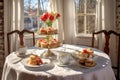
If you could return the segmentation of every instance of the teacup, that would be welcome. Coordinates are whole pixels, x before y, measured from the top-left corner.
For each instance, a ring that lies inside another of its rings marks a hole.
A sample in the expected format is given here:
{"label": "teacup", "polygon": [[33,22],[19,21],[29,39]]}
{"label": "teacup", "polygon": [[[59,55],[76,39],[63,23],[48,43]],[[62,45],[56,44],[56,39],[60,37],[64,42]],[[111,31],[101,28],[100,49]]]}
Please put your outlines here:
{"label": "teacup", "polygon": [[62,51],[58,51],[57,59],[60,65],[66,65],[70,63],[70,59],[71,57],[69,53]]}
{"label": "teacup", "polygon": [[27,50],[27,46],[22,46],[24,47],[20,47],[18,50],[18,55],[25,55],[25,54]]}

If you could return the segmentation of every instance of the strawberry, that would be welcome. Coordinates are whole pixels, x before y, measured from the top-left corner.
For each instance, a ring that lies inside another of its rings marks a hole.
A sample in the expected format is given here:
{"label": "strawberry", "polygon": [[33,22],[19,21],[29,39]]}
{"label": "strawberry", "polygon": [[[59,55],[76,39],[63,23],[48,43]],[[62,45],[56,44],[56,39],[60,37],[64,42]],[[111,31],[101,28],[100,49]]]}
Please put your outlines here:
{"label": "strawberry", "polygon": [[83,53],[87,53],[89,52],[85,49],[84,48]]}
{"label": "strawberry", "polygon": [[38,40],[40,41],[38,42],[41,42],[45,40],[42,38]]}
{"label": "strawberry", "polygon": [[43,64],[43,63],[41,59],[42,58],[37,58],[37,63],[38,65]]}

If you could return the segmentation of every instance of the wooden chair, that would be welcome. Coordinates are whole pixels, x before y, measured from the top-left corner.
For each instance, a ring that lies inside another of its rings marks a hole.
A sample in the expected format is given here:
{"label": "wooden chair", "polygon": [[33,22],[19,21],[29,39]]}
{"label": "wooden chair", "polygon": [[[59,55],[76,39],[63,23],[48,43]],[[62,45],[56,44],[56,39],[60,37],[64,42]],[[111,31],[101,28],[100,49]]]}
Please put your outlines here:
{"label": "wooden chair", "polygon": [[10,54],[10,36],[16,33],[19,35],[20,43],[20,45],[24,45],[24,39],[23,41],[24,37],[24,33],[28,33],[33,35],[33,47],[35,44],[35,36],[33,31],[26,30],[18,31],[20,30],[15,30],[13,31],[12,31],[8,33],[7,34],[7,38],[8,50],[8,54]]}
{"label": "wooden chair", "polygon": [[117,66],[112,66],[113,69],[117,70],[117,72],[116,76],[117,80],[119,80],[119,70],[120,64],[119,66],[120,62],[120,59],[119,61],[120,55],[120,33],[118,33],[112,30],[108,31],[104,30],[100,30],[102,31],[94,32],[92,35],[92,47],[94,47],[94,41],[95,35],[102,34],[103,33],[105,37],[105,43],[104,52],[108,54],[109,56],[109,50],[110,52],[109,45],[109,40],[112,34],[113,35],[117,37],[118,37],[118,42],[117,45],[118,43],[117,54]]}

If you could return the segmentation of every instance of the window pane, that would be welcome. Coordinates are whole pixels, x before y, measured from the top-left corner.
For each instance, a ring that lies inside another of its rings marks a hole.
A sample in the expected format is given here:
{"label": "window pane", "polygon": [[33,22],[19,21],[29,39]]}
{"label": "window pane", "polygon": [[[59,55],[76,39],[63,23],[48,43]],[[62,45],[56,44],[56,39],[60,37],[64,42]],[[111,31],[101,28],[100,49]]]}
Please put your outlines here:
{"label": "window pane", "polygon": [[86,20],[87,18],[86,23],[86,33],[91,34],[95,29],[95,16],[94,15],[91,15],[87,16]]}
{"label": "window pane", "polygon": [[84,33],[84,16],[79,16],[78,18],[78,22],[76,23],[78,23],[77,27],[78,33]]}
{"label": "window pane", "polygon": [[77,20],[76,23],[77,24],[76,27],[77,32],[76,30],[78,37],[79,35],[79,33],[90,34],[94,31],[95,31],[96,28],[97,30],[96,23],[96,9],[97,5],[96,7],[97,1],[98,0],[73,0],[75,1],[75,5],[76,13],[75,11]]}
{"label": "window pane", "polygon": [[87,3],[86,7],[87,5],[87,13],[95,13],[96,11],[96,0],[85,0],[87,1],[86,5]]}
{"label": "window pane", "polygon": [[84,0],[75,0],[75,5],[76,13],[84,13]]}
{"label": "window pane", "polygon": [[45,12],[47,11],[48,0],[24,0],[24,29],[27,29],[33,31],[37,31],[37,29],[39,29],[42,25],[42,23],[39,18],[40,16],[41,15]]}
{"label": "window pane", "polygon": [[47,11],[48,5],[48,1],[50,0],[39,0],[40,2],[40,6],[39,11],[40,9],[40,15],[41,15],[45,12]]}

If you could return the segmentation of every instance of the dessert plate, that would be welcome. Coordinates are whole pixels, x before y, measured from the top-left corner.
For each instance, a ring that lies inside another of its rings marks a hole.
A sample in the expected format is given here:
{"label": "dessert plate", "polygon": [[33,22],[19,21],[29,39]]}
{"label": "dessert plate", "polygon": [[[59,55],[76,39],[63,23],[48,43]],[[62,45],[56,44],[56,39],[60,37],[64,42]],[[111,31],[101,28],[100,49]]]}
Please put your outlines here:
{"label": "dessert plate", "polygon": [[22,63],[26,69],[36,71],[40,71],[38,70],[43,71],[48,70],[53,68],[54,66],[53,62],[52,64],[51,61],[48,59],[42,59],[43,63],[44,64],[36,65],[32,65],[28,64],[28,62],[29,58],[26,58],[22,60]]}

